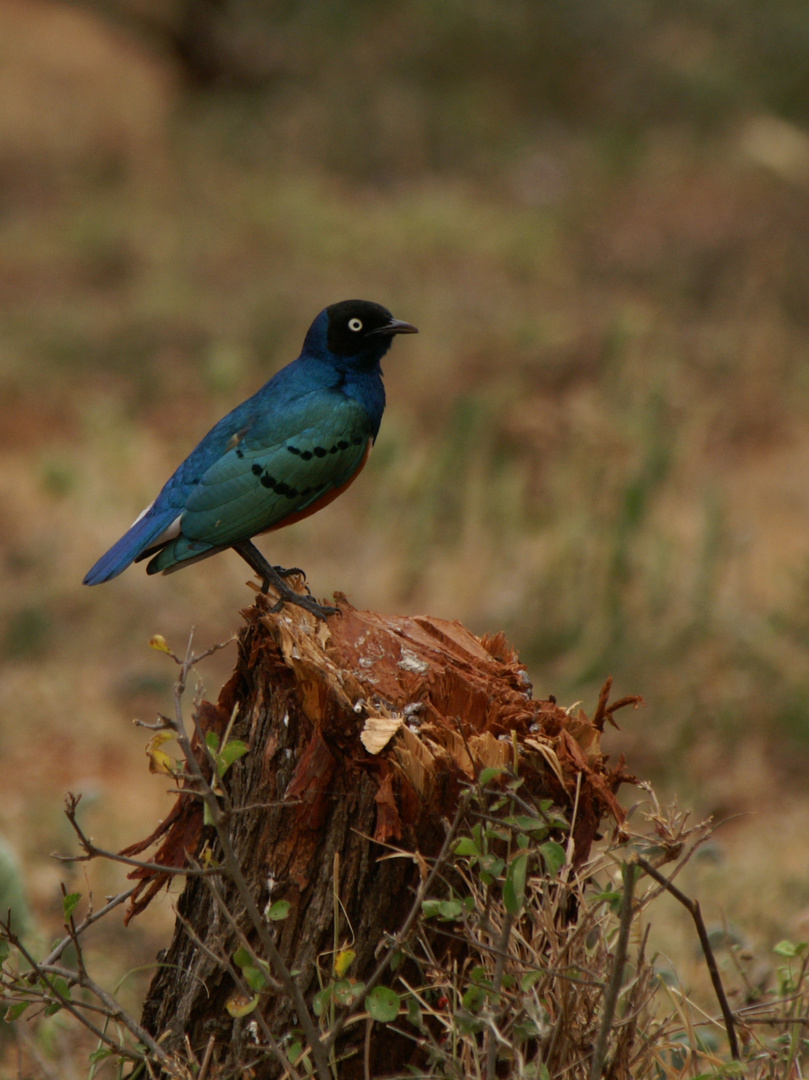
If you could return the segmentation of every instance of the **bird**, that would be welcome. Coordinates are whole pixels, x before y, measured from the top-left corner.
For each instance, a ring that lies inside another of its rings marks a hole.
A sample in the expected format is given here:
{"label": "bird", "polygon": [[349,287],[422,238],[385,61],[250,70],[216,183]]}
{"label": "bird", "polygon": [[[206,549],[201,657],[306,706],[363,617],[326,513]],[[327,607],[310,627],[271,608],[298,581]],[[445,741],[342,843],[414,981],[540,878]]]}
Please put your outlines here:
{"label": "bird", "polygon": [[82,583],[93,586],[115,578],[134,562],[148,559],[147,574],[170,573],[232,547],[261,579],[264,594],[272,584],[280,599],[269,610],[278,611],[287,603],[298,605],[321,619],[337,611],[293,590],[284,579],[303,571],[273,566],[251,541],[255,536],[287,526],[316,512],[340,495],[359,475],[377,438],[386,401],[381,362],[396,335],[418,333],[416,325],[395,318],[385,306],[365,300],[346,300],[328,306],[316,316],[306,335],[300,355],[214,426],[166,482],[156,499],[141,513],[128,530],[90,569]]}

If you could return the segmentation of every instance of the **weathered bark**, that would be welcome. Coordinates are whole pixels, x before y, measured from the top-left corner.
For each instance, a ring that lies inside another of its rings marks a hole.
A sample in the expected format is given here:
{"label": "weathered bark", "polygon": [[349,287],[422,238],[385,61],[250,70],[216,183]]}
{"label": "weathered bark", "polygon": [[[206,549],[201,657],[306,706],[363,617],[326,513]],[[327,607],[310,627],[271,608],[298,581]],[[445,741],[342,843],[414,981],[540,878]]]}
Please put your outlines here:
{"label": "weathered bark", "polygon": [[[551,798],[567,813],[577,798],[574,834],[576,862],[585,859],[603,818],[622,819],[613,791],[625,776],[620,767],[609,773],[600,749],[601,728],[611,712],[604,696],[593,719],[568,715],[553,701],[534,701],[524,671],[502,636],[478,639],[457,624],[430,618],[389,617],[358,611],[339,597],[341,613],[322,624],[297,608],[270,615],[263,597],[245,615],[236,670],[214,706],[205,702],[197,714],[202,729],[224,732],[236,709],[231,735],[247,742],[251,751],[229,770],[225,782],[236,811],[229,821],[231,840],[247,883],[260,909],[281,898],[292,903],[289,917],[275,925],[277,946],[309,1002],[318,985],[318,962],[326,980],[330,979],[336,896],[341,910],[339,941],[357,951],[351,974],[361,980],[374,968],[374,953],[386,933],[395,934],[409,912],[425,863],[439,851],[461,793],[483,766],[511,764],[517,741],[525,789],[535,797]],[[218,1076],[239,1076],[255,1059],[255,1044],[245,1031],[251,1017],[233,1020],[226,1007],[234,992],[233,978],[221,958],[231,958],[240,944],[203,879],[190,878],[180,899],[175,933],[144,1004],[143,1022],[167,1050],[180,1051],[187,1039],[200,1057],[213,1036]],[[181,866],[185,850],[197,856],[207,841],[216,853],[214,832],[203,824],[200,801],[183,794],[165,824],[157,862]],[[388,1041],[370,1048],[372,1076],[401,1072],[413,1050],[409,1043]],[[297,1022],[287,995],[269,994],[260,1006],[274,1036],[280,1040]],[[250,938],[254,938],[232,883],[219,882],[229,910]],[[161,883],[146,874],[138,911]],[[248,1075],[272,1077],[278,1069],[267,1060]],[[393,846],[418,856],[385,858]],[[184,921],[208,950],[193,942]]]}

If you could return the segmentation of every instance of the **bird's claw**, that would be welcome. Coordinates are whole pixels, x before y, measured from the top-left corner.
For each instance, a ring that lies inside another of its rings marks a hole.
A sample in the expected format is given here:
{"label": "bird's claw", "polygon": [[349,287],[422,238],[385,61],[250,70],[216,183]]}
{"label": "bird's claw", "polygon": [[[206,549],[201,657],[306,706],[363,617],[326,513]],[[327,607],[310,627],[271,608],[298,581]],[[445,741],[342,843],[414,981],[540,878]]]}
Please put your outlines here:
{"label": "bird's claw", "polygon": [[[278,594],[279,600],[269,607],[270,613],[278,613],[287,602],[298,606],[324,620],[329,616],[338,612],[337,608],[320,604],[312,597],[306,582],[306,574],[299,568],[287,569],[270,564],[250,541],[242,541],[232,546],[251,567],[262,582],[261,592],[267,595],[271,587]],[[293,576],[299,577],[306,591],[306,595],[302,595],[289,586],[284,579]]]}
{"label": "bird's claw", "polygon": [[304,583],[306,582],[306,574],[301,568],[295,567],[287,569],[280,566],[273,566],[274,571],[282,578],[297,576],[301,578]]}
{"label": "bird's claw", "polygon": [[285,604],[289,603],[298,606],[319,618],[325,621],[329,615],[339,614],[339,608],[319,603],[310,595],[301,595],[290,589],[280,590],[276,583],[264,583],[262,593],[267,593],[269,584],[271,584],[280,595],[278,600],[268,608],[270,613],[277,613],[281,611]]}
{"label": "bird's claw", "polygon": [[306,590],[307,594],[311,595],[311,591],[308,586],[305,572],[301,568],[295,567],[287,569],[279,566],[273,566],[273,569],[280,579],[285,579],[291,577],[296,577],[300,578],[301,583]]}

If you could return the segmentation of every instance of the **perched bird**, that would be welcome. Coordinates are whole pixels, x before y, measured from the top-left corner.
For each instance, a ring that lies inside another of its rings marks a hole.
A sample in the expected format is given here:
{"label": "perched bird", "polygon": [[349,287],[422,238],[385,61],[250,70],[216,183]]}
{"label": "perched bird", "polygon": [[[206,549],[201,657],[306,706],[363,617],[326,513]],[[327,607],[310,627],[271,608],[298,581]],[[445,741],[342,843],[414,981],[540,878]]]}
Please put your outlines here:
{"label": "perched bird", "polygon": [[386,401],[380,362],[397,334],[418,332],[414,325],[395,319],[387,309],[373,302],[349,299],[326,308],[315,318],[306,335],[301,355],[215,425],[169,479],[155,500],[87,574],[83,583],[93,586],[118,576],[133,562],[150,557],[147,573],[170,572],[232,547],[261,578],[263,592],[272,584],[280,597],[273,611],[287,602],[297,604],[322,618],[334,610],[294,591],[283,578],[302,571],[273,567],[250,541],[258,534],[275,530],[312,514],[336,498],[354,480],[364,466],[379,428]]}

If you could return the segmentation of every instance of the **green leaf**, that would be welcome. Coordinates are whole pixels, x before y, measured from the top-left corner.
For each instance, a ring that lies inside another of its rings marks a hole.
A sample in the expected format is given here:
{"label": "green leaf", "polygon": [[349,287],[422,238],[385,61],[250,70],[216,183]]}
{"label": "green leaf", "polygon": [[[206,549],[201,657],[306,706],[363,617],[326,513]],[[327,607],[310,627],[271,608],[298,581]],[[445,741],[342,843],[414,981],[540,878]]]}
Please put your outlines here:
{"label": "green leaf", "polygon": [[526,832],[532,832],[538,829],[545,829],[547,827],[544,821],[536,817],[527,815],[517,815],[513,820],[516,827]]}
{"label": "green leaf", "polygon": [[346,1007],[352,1007],[365,990],[365,984],[347,979],[341,979],[333,985],[333,998],[336,1004]]}
{"label": "green leaf", "polygon": [[464,909],[461,901],[457,900],[440,901],[438,910],[441,918],[445,921],[456,921],[462,914]]}
{"label": "green leaf", "polygon": [[295,1065],[304,1050],[302,1044],[298,1039],[290,1044],[287,1051],[287,1057],[291,1064]]}
{"label": "green leaf", "polygon": [[251,953],[245,947],[239,947],[233,955],[234,962],[238,967],[243,969],[246,966],[251,966],[255,964]]}
{"label": "green leaf", "polygon": [[422,911],[423,917],[429,919],[439,914],[441,901],[433,899],[427,899],[422,904]]}
{"label": "green leaf", "polygon": [[422,1030],[424,1026],[422,1011],[416,998],[412,996],[408,996],[407,1001],[407,1018],[410,1024],[418,1029]]}
{"label": "green leaf", "polygon": [[564,847],[555,841],[546,841],[539,849],[543,859],[547,871],[550,875],[555,876],[565,864],[566,858],[566,853]]}
{"label": "green leaf", "polygon": [[484,787],[489,784],[492,780],[504,774],[507,770],[501,767],[488,767],[481,770],[479,777],[479,782],[480,786]]}
{"label": "green leaf", "polygon": [[89,1054],[89,1061],[92,1065],[100,1062],[111,1056],[115,1052],[111,1049],[106,1047],[101,1047]]}
{"label": "green leaf", "polygon": [[116,1051],[112,1050],[108,1047],[100,1047],[88,1056],[91,1065],[96,1065],[100,1062],[104,1062],[107,1057],[111,1057]]}
{"label": "green leaf", "polygon": [[480,850],[478,844],[470,837],[465,837],[458,840],[455,845],[454,852],[456,856],[467,857],[475,857],[480,855]]}
{"label": "green leaf", "polygon": [[521,853],[513,859],[509,867],[503,889],[503,899],[507,912],[512,915],[517,915],[521,909],[524,901],[527,874],[528,858],[528,853]]}
{"label": "green leaf", "polygon": [[220,780],[225,774],[232,764],[248,753],[249,747],[243,740],[235,739],[231,739],[223,748],[217,756],[217,769]]}
{"label": "green leaf", "polygon": [[328,1008],[331,1002],[333,994],[333,986],[329,985],[320,990],[314,995],[313,1002],[313,1010],[316,1016],[320,1017]]}
{"label": "green leaf", "polygon": [[537,1024],[529,1018],[526,1018],[521,1021],[516,1021],[512,1029],[512,1040],[516,1046],[520,1046],[525,1043],[528,1039],[534,1039],[541,1036],[541,1030]]}
{"label": "green leaf", "polygon": [[481,857],[479,861],[479,865],[482,871],[497,877],[502,873],[505,867],[505,863],[503,859],[492,854],[488,854]]}
{"label": "green leaf", "polygon": [[604,902],[608,904],[612,910],[617,911],[620,907],[623,893],[612,889],[608,889],[593,895],[593,903]]}
{"label": "green leaf", "polygon": [[81,898],[81,893],[71,893],[63,896],[63,912],[65,920],[69,921]]}
{"label": "green leaf", "polygon": [[482,987],[473,985],[462,995],[462,1006],[469,1012],[475,1014],[485,1005],[486,993]]}
{"label": "green leaf", "polygon": [[378,985],[365,999],[365,1006],[371,1018],[377,1022],[386,1023],[393,1021],[398,1015],[401,1002],[399,995],[390,989]]}
{"label": "green leaf", "polygon": [[807,946],[807,942],[795,943],[787,939],[784,939],[776,944],[773,948],[774,952],[782,956],[789,957],[796,957],[802,955],[806,950]]}
{"label": "green leaf", "polygon": [[267,914],[267,918],[271,921],[282,921],[287,918],[291,907],[291,901],[281,900],[272,904]]}
{"label": "green leaf", "polygon": [[18,1019],[30,1006],[32,1002],[26,1001],[22,1001],[16,1003],[8,1008],[5,1013],[5,1021],[10,1023]]}
{"label": "green leaf", "polygon": [[251,965],[247,965],[242,968],[242,974],[250,989],[256,992],[261,991],[267,984],[267,977],[264,971],[257,967]]}
{"label": "green leaf", "polygon": [[206,746],[215,753],[219,750],[220,740],[218,733],[212,730],[206,733],[205,738]]}
{"label": "green leaf", "polygon": [[251,990],[258,992],[265,988],[268,982],[269,971],[260,965],[261,961],[257,963],[246,948],[240,947],[233,955],[234,962],[241,970],[244,978]]}

